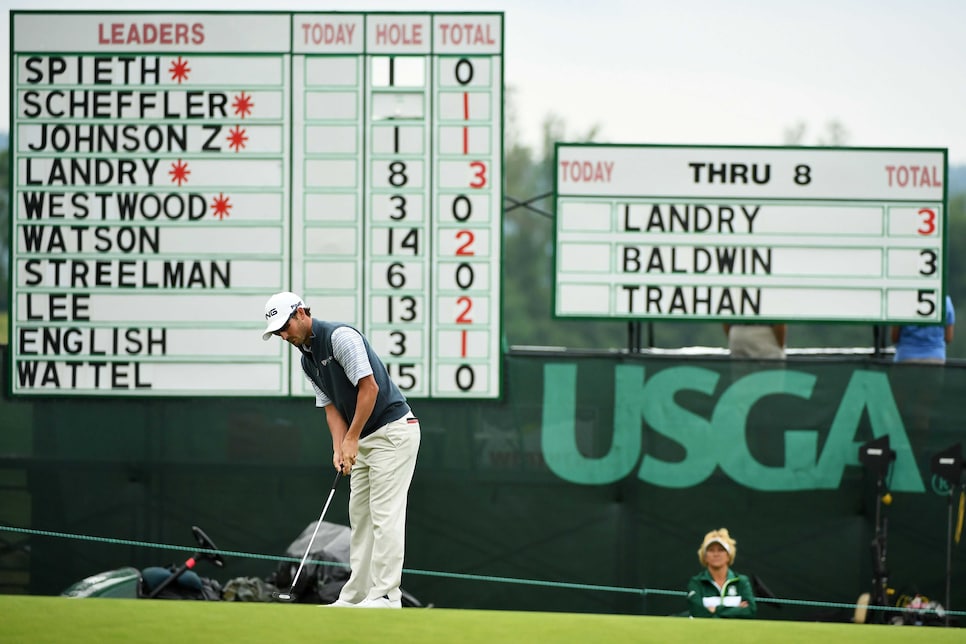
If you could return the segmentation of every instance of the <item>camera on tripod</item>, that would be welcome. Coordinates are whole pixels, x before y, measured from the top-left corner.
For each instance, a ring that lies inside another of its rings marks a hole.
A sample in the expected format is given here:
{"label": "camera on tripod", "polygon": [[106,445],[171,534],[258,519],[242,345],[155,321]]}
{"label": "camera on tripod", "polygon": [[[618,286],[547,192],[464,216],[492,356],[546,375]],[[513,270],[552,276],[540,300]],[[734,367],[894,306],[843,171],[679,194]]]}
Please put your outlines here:
{"label": "camera on tripod", "polygon": [[[896,459],[897,453],[890,448],[889,436],[885,435],[864,444],[859,448],[859,460],[876,478],[875,536],[871,543],[873,566],[873,577],[872,606],[884,607],[888,605],[887,597],[893,591],[888,586],[888,570],[886,565],[887,549],[887,535],[888,521],[881,516],[881,504],[890,505],[892,500],[885,482],[892,462]],[[881,610],[873,612],[872,618],[875,623],[884,623],[886,614]]]}
{"label": "camera on tripod", "polygon": [[896,592],[888,586],[889,573],[886,564],[888,519],[882,516],[882,505],[889,505],[892,499],[887,484],[891,466],[897,455],[890,447],[889,439],[887,435],[863,444],[859,449],[859,460],[876,479],[875,535],[871,543],[873,566],[873,588],[871,594],[865,593],[861,596],[856,612],[856,621],[866,622],[866,608],[873,608],[871,621],[875,623],[914,624],[931,624],[942,623],[950,627],[949,606],[950,602],[953,534],[953,496],[956,488],[960,486],[960,519],[955,531],[955,540],[958,544],[962,528],[962,517],[966,503],[966,485],[963,481],[964,463],[961,444],[955,444],[935,454],[930,463],[932,473],[948,486],[946,587],[946,607],[919,594],[913,597],[901,596],[895,605],[903,610],[889,619],[885,613],[890,605],[889,596]]}

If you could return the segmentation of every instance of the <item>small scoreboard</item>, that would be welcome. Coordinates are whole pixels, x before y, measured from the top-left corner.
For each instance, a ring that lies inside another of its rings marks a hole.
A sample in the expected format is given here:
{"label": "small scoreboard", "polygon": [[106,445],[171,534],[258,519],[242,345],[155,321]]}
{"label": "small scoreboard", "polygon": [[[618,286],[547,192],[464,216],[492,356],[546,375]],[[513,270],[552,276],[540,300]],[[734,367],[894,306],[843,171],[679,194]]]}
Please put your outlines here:
{"label": "small scoreboard", "polygon": [[785,322],[942,323],[945,261],[947,150],[941,149],[811,148],[561,144],[555,150],[554,316],[564,318],[616,318],[642,320],[711,320],[727,322]]}

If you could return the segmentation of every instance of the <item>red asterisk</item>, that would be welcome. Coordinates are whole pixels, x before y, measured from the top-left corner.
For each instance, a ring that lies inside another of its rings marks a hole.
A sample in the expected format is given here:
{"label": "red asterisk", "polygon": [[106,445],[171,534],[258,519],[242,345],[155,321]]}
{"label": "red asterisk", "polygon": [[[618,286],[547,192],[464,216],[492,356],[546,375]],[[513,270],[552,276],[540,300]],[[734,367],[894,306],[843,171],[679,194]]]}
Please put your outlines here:
{"label": "red asterisk", "polygon": [[191,70],[188,66],[188,61],[179,56],[177,60],[172,62],[169,70],[172,80],[176,80],[180,84],[182,81],[187,80],[188,74]]}
{"label": "red asterisk", "polygon": [[214,197],[211,207],[213,211],[213,215],[218,217],[221,221],[225,217],[229,216],[229,210],[233,207],[230,203],[230,198],[221,193],[216,197]]}
{"label": "red asterisk", "polygon": [[180,186],[188,181],[187,175],[192,174],[187,168],[188,164],[180,159],[178,161],[171,164],[172,169],[168,172],[172,177],[171,181],[176,183]]}
{"label": "red asterisk", "polygon": [[246,136],[246,130],[237,126],[229,131],[228,142],[229,140],[229,147],[234,148],[237,153],[244,147],[249,137]]}
{"label": "red asterisk", "polygon": [[242,91],[240,94],[235,96],[232,105],[236,115],[238,115],[242,119],[251,114],[254,104],[251,96]]}

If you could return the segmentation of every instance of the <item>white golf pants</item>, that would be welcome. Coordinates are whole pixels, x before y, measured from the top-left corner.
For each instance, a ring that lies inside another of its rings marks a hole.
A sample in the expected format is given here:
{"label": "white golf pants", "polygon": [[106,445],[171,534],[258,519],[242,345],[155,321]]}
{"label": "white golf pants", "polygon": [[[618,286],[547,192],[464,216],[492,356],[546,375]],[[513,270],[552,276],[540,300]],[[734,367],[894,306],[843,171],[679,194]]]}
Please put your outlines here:
{"label": "white golf pants", "polygon": [[350,543],[350,558],[351,574],[340,595],[343,601],[358,603],[362,600],[387,596],[394,601],[401,599],[400,589],[405,547],[406,514],[409,489],[414,472],[420,440],[420,427],[417,419],[411,415],[385,425],[372,434],[359,441],[359,453],[350,473],[349,517],[351,530]]}

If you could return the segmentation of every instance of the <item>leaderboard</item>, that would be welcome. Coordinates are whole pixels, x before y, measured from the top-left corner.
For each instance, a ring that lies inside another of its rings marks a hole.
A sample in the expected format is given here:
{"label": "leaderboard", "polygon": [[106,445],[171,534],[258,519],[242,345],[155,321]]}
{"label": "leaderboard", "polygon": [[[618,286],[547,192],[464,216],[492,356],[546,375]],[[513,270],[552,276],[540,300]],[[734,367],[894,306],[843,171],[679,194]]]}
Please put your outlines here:
{"label": "leaderboard", "polygon": [[367,335],[407,397],[495,398],[500,396],[503,67],[502,13],[275,13],[11,12],[11,388],[14,395],[200,395],[311,396],[294,350],[279,340],[261,341],[263,303],[274,291],[291,290],[301,294],[314,317],[351,324]]}
{"label": "leaderboard", "polygon": [[732,147],[718,146],[598,145],[558,143],[555,152],[554,315],[563,318],[608,318],[660,320],[791,321],[937,324],[943,321],[945,257],[947,150],[937,149]]}

